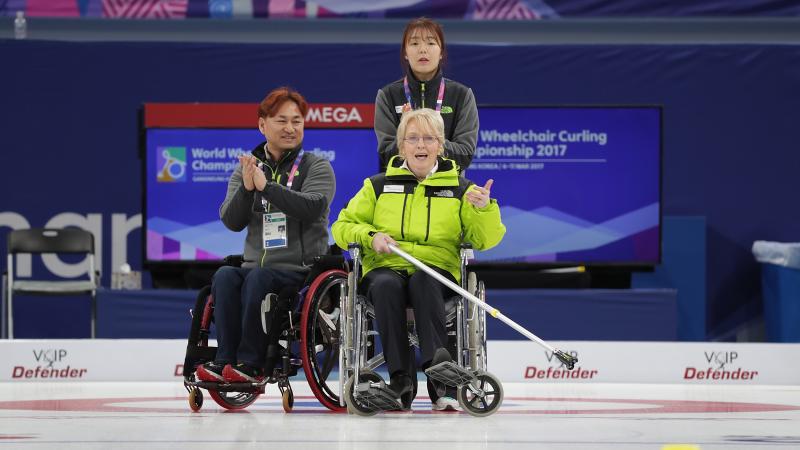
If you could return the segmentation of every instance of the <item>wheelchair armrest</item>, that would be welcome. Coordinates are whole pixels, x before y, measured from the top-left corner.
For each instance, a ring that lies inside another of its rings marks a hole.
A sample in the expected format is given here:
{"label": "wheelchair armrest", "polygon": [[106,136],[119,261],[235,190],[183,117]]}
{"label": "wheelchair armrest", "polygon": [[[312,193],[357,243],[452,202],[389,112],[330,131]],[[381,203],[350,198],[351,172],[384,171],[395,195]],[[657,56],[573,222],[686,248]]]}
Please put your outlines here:
{"label": "wheelchair armrest", "polygon": [[473,247],[471,243],[467,242],[463,242],[460,244],[460,248],[463,249],[472,249]]}
{"label": "wheelchair armrest", "polygon": [[361,249],[361,245],[360,244],[355,242],[352,242],[348,244],[348,250],[352,250],[356,248]]}
{"label": "wheelchair armrest", "polygon": [[226,256],[223,260],[223,265],[237,267],[241,267],[244,260],[243,255],[239,254],[235,255],[230,255]]}

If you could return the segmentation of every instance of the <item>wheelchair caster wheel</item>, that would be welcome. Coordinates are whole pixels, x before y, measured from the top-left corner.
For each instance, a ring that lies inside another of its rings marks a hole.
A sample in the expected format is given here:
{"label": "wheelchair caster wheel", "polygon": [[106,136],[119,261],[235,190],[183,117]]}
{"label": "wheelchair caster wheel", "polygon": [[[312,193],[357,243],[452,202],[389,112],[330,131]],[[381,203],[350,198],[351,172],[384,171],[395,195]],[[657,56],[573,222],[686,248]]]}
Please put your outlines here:
{"label": "wheelchair caster wheel", "polygon": [[[378,410],[361,403],[354,397],[354,393],[356,386],[356,376],[351,376],[348,379],[344,387],[345,402],[347,406],[348,413],[363,416],[372,416],[377,414]],[[381,377],[373,371],[366,370],[361,372],[360,378],[360,382],[379,382],[383,381]]]}
{"label": "wheelchair caster wheel", "polygon": [[501,383],[495,376],[488,372],[482,371],[475,371],[475,381],[459,387],[457,393],[458,401],[462,409],[471,415],[479,417],[489,416],[495,412],[499,408],[502,403],[504,395],[503,389]]}
{"label": "wheelchair caster wheel", "polygon": [[200,389],[196,387],[190,388],[188,402],[189,400],[189,405],[192,411],[197,412],[202,408],[203,402],[203,395]]}
{"label": "wheelchair caster wheel", "polygon": [[294,399],[293,392],[288,389],[283,392],[282,397],[282,402],[283,408],[286,413],[290,413],[292,411],[294,403]]}

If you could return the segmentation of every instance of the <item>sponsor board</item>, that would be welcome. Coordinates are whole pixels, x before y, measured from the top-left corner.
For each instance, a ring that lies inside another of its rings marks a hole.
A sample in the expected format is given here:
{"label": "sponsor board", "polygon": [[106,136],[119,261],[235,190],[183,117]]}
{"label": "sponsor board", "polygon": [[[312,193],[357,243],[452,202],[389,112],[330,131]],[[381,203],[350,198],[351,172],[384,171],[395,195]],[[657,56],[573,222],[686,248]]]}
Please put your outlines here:
{"label": "sponsor board", "polygon": [[[568,370],[554,354],[532,342],[520,341],[488,341],[489,370],[503,382],[548,383],[587,383],[600,382],[623,383],[738,384],[800,385],[800,344],[636,342],[613,342],[565,341],[549,342],[552,346],[579,359],[574,370]],[[59,381],[181,381],[186,345],[185,339],[148,340],[142,339],[99,339],[91,340],[0,340],[0,381],[11,382]]]}
{"label": "sponsor board", "polygon": [[186,340],[170,340],[98,339],[96,340],[10,340],[0,341],[0,354],[4,355],[0,363],[0,381],[17,382],[50,381],[161,381],[174,379],[183,375],[176,367],[183,362],[186,346]]}
{"label": "sponsor board", "polygon": [[538,383],[547,382],[681,383],[686,384],[767,384],[800,385],[800,344],[742,343],[627,342],[606,342],[572,341],[549,342],[554,347],[579,359],[573,370],[568,370],[552,352],[532,342],[522,341],[488,341],[489,371],[505,381]]}
{"label": "sponsor board", "polygon": [[[255,128],[256,124],[253,118],[258,105],[246,103],[146,103],[144,109],[144,124],[146,128],[159,127],[183,127],[246,128]],[[305,128],[373,128],[375,109],[373,103],[310,103],[305,119]]]}
{"label": "sponsor board", "polygon": [[372,128],[374,120],[374,104],[310,104],[308,112],[305,118],[306,121],[305,126],[309,128]]}

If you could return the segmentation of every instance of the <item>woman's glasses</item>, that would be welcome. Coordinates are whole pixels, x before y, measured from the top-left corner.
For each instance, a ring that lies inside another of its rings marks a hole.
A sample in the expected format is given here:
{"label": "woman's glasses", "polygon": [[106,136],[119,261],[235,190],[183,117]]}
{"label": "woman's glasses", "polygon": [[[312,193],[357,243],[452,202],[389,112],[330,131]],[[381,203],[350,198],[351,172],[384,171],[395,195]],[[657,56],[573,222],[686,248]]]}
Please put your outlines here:
{"label": "woman's glasses", "polygon": [[432,145],[439,142],[437,136],[411,136],[405,138],[404,141],[412,145],[417,145],[421,140],[426,145]]}

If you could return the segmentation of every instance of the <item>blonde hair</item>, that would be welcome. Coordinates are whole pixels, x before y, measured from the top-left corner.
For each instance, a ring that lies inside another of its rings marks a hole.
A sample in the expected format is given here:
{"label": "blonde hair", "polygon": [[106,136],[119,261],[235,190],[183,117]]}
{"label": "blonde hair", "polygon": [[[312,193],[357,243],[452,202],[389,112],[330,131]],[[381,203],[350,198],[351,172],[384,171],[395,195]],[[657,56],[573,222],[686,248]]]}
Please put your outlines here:
{"label": "blonde hair", "polygon": [[421,109],[405,112],[402,116],[401,121],[397,129],[396,141],[399,155],[404,158],[402,149],[407,127],[410,122],[414,121],[423,133],[430,133],[438,138],[438,156],[444,152],[444,124],[440,113],[428,108]]}

